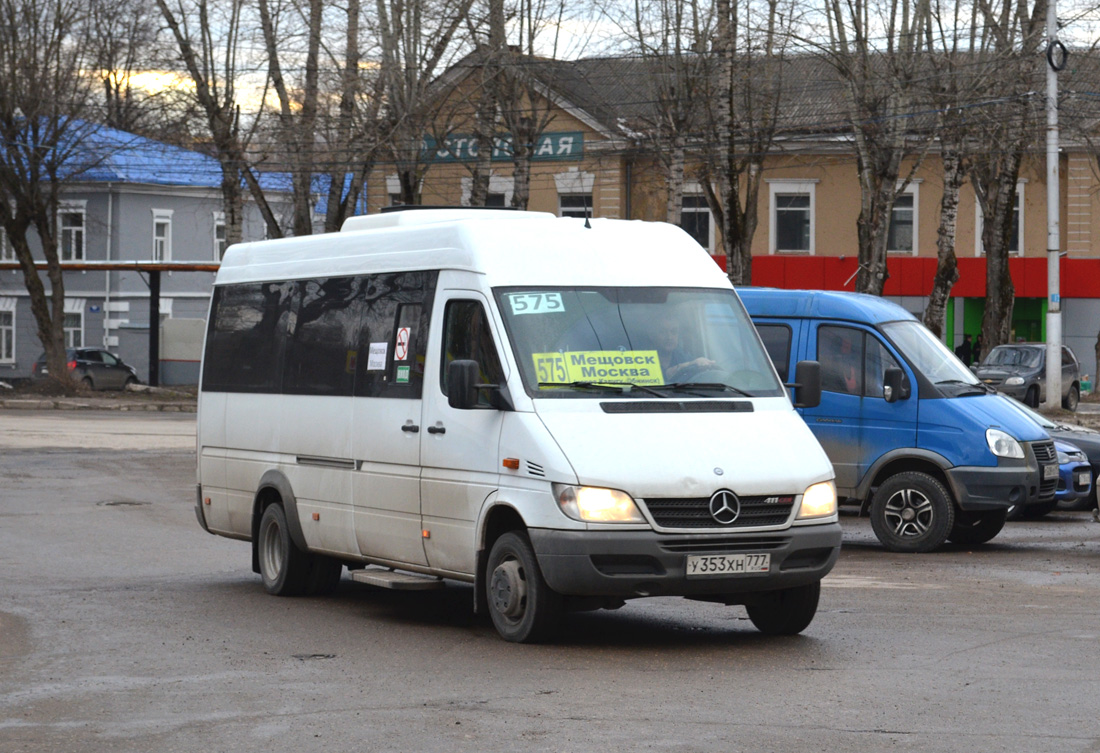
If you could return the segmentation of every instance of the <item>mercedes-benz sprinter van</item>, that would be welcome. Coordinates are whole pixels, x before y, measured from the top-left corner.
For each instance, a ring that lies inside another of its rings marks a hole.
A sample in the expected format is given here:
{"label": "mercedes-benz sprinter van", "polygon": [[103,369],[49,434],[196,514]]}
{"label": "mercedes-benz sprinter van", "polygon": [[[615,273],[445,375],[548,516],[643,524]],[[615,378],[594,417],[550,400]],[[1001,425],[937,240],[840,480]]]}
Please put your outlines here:
{"label": "mercedes-benz sprinter van", "polygon": [[861,504],[861,512],[869,512],[875,536],[891,551],[927,552],[949,540],[961,544],[985,543],[1002,530],[1009,509],[1053,500],[1060,475],[1054,444],[1045,431],[984,384],[908,311],[883,298],[853,293],[745,288],[738,290],[782,377],[796,360],[813,359],[821,364],[821,403],[798,409],[833,461],[840,500]]}
{"label": "mercedes-benz sprinter van", "polygon": [[[816,611],[820,582],[836,562],[841,541],[831,463],[795,410],[734,290],[707,254],[683,231],[668,224],[559,218],[540,213],[424,209],[350,218],[340,233],[240,244],[228,250],[216,279],[205,344],[198,417],[198,519],[208,532],[251,542],[253,567],[270,593],[285,595],[331,591],[347,566],[351,579],[393,588],[439,587],[445,579],[473,584],[475,608],[486,608],[501,636],[515,642],[547,638],[564,610],[620,607],[626,599],[663,594],[745,606],[753,623],[765,633],[790,634],[804,630]],[[814,402],[814,364],[806,364],[796,400]]]}

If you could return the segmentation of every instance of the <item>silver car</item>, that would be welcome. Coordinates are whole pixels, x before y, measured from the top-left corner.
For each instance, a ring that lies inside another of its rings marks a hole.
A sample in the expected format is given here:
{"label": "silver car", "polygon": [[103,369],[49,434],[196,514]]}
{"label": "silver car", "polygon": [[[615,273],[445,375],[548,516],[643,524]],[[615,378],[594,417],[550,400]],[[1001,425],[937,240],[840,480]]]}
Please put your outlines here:
{"label": "silver car", "polygon": [[[1002,393],[1020,400],[1030,407],[1037,407],[1046,397],[1046,343],[1017,343],[995,346],[975,369],[976,376],[983,382],[995,388]],[[1067,346],[1062,346],[1062,406],[1071,411],[1076,411],[1080,395],[1080,369],[1078,361],[1072,351]]]}

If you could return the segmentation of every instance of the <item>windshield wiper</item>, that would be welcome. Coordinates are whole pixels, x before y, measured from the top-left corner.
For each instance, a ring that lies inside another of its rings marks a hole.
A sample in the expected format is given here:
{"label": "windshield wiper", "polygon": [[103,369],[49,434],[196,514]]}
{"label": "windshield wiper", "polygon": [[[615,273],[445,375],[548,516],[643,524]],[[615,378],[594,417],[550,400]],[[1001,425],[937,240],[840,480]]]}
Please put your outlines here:
{"label": "windshield wiper", "polygon": [[537,387],[560,387],[576,389],[593,389],[591,390],[619,393],[624,392],[624,388],[616,384],[585,381],[575,381],[571,382],[539,382]]}
{"label": "windshield wiper", "polygon": [[975,383],[957,379],[949,379],[936,382],[936,386],[943,385],[948,385],[964,387],[979,390],[977,391],[962,392],[960,396],[974,394],[988,394],[996,392],[994,388],[980,381]]}
{"label": "windshield wiper", "polygon": [[662,385],[657,389],[665,389],[677,392],[689,392],[693,390],[714,391],[733,392],[742,396],[749,397],[753,396],[749,393],[740,389],[723,383],[705,382],[677,382],[668,384]]}

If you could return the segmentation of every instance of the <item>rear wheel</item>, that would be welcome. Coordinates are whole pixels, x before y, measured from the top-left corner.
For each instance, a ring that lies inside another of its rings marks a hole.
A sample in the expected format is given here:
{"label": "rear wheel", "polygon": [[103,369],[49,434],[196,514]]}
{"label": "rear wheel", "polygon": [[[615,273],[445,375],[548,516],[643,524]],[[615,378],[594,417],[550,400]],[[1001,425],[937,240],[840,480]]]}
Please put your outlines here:
{"label": "rear wheel", "polygon": [[1071,386],[1069,391],[1065,398],[1063,398],[1062,404],[1063,408],[1072,412],[1076,412],[1079,402],[1080,393],[1078,386],[1074,384]]}
{"label": "rear wheel", "polygon": [[562,610],[562,598],[547,585],[541,574],[534,551],[526,534],[521,531],[511,531],[500,536],[493,544],[487,562],[485,571],[489,613],[498,632],[506,641],[526,643],[546,640],[554,633],[560,621]]}
{"label": "rear wheel", "polygon": [[873,495],[870,513],[872,527],[878,539],[892,552],[922,553],[931,551],[945,542],[954,525],[955,510],[948,491],[937,479],[926,473],[914,471],[895,474],[879,487]]}
{"label": "rear wheel", "polygon": [[299,549],[291,539],[284,510],[280,503],[269,504],[264,511],[260,522],[257,542],[260,570],[265,590],[272,594],[282,596],[294,596],[306,593],[311,585],[312,563],[309,554]]}
{"label": "rear wheel", "polygon": [[758,630],[768,635],[796,635],[809,626],[817,611],[820,592],[820,581],[811,584],[758,594],[753,597],[746,605],[748,616]]}
{"label": "rear wheel", "polygon": [[973,512],[960,511],[956,513],[955,520],[948,539],[954,543],[964,545],[973,545],[986,543],[995,537],[1004,527],[1007,517],[1007,509],[991,511]]}
{"label": "rear wheel", "polygon": [[94,390],[94,386],[91,377],[84,377],[81,381],[82,387],[87,390]]}

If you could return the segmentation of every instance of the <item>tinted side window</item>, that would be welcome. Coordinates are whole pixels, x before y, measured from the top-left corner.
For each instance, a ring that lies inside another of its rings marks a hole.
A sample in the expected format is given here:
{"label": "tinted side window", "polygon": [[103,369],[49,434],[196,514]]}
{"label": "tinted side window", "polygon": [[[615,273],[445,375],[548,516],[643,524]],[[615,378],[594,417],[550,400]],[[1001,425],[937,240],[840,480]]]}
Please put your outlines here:
{"label": "tinted side window", "polygon": [[246,392],[279,392],[281,388],[282,357],[295,287],[294,283],[250,283],[215,288],[204,359],[202,390],[211,391]]}
{"label": "tinted side window", "polygon": [[361,396],[419,398],[422,392],[429,322],[437,275],[435,271],[378,274],[371,276],[361,292],[359,304],[361,311],[355,394]]}
{"label": "tinted side window", "polygon": [[[502,384],[505,378],[484,308],[480,302],[467,300],[452,300],[447,303],[444,322],[443,355],[441,362],[442,370],[440,382],[443,393],[447,395],[447,368],[450,362],[456,360],[476,360],[480,368],[479,382],[483,384]],[[479,405],[489,406],[487,391],[481,390],[479,394]]]}
{"label": "tinted side window", "polygon": [[863,354],[863,332],[847,327],[823,326],[818,328],[817,353],[821,368],[822,389],[826,391],[858,395],[862,394]]}
{"label": "tinted side window", "polygon": [[290,322],[283,387],[284,392],[291,394],[336,395],[351,396],[358,352],[359,311],[356,305],[365,278],[339,277],[298,282],[297,306]]}
{"label": "tinted side window", "polygon": [[780,378],[784,381],[788,380],[788,375],[792,334],[790,326],[779,324],[759,324],[757,328],[768,354],[776,368]]}

